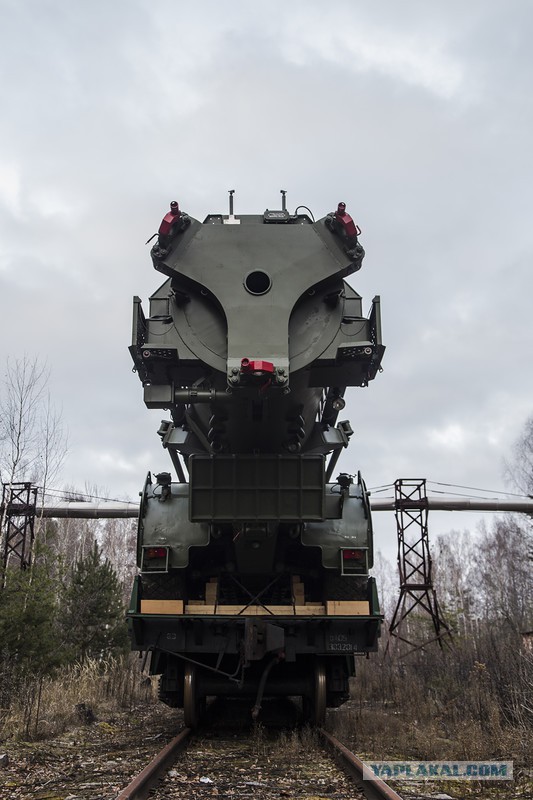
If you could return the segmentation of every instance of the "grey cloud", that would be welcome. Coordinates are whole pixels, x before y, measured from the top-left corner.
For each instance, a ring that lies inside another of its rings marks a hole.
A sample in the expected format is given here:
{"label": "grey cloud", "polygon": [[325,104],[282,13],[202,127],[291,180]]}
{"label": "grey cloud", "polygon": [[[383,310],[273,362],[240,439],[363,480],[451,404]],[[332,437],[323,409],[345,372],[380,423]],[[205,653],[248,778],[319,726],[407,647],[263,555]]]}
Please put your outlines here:
{"label": "grey cloud", "polygon": [[374,485],[402,475],[420,475],[475,485],[500,485],[501,460],[530,410],[532,393],[530,300],[533,241],[531,230],[531,54],[528,39],[533,13],[529,2],[368,3],[339,0],[333,13],[318,2],[202,4],[131,2],[76,4],[30,2],[3,4],[0,56],[2,115],[0,130],[0,315],[4,353],[40,352],[53,367],[53,388],[60,397],[73,442],[64,480],[107,484],[112,494],[136,494],[146,468],[167,464],[155,434],[160,415],[146,412],[128,354],[131,295],[146,297],[159,285],[144,245],[174,197],[194,217],[226,208],[226,189],[237,188],[236,209],[250,213],[276,204],[280,187],[289,189],[289,206],[305,202],[320,217],[343,199],[361,226],[367,258],[352,283],[363,295],[367,309],[374,294],[382,294],[386,369],[367,390],[352,392],[347,409],[358,434],[342,465],[351,471],[360,467]]}

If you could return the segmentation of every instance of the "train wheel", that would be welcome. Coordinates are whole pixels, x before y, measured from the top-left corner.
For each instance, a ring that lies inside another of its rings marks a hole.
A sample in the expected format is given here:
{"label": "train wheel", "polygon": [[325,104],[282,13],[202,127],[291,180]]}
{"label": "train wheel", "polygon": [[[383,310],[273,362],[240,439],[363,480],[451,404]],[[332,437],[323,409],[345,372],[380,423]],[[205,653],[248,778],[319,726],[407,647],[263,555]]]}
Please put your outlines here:
{"label": "train wheel", "polygon": [[184,675],[184,722],[186,726],[193,729],[197,728],[201,717],[202,705],[198,697],[196,681],[196,666],[190,663],[186,665]]}
{"label": "train wheel", "polygon": [[326,670],[324,662],[320,659],[316,661],[314,677],[314,694],[312,704],[312,714],[311,723],[317,726],[321,726],[325,724],[326,710]]}
{"label": "train wheel", "polygon": [[304,722],[314,726],[321,726],[325,723],[326,711],[326,671],[324,661],[317,660],[314,667],[312,678],[312,696],[304,695],[302,699],[303,717]]}

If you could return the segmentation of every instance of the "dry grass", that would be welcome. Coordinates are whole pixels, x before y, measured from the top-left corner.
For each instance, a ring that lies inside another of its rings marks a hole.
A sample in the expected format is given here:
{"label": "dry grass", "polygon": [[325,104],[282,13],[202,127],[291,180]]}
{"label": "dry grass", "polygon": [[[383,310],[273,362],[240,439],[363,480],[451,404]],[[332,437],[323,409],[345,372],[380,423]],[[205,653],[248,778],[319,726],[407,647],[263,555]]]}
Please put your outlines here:
{"label": "dry grass", "polygon": [[312,728],[307,726],[301,729],[294,729],[281,732],[275,743],[272,751],[274,756],[289,763],[300,760],[302,752],[311,753],[316,752],[320,749],[318,733]]}
{"label": "dry grass", "polygon": [[56,677],[30,681],[19,687],[8,708],[0,709],[0,741],[11,739],[35,739],[52,737],[71,727],[90,722],[111,714],[116,710],[130,707],[153,696],[152,682],[140,673],[137,660],[128,657],[122,659],[90,660],[82,664],[77,664],[61,671]]}
{"label": "dry grass", "polygon": [[378,666],[369,662],[360,663],[359,675],[352,683],[351,702],[329,716],[333,731],[342,740],[352,745],[357,752],[371,754],[375,759],[402,758],[429,760],[512,759],[518,767],[533,764],[533,722],[527,698],[531,679],[531,663],[523,658],[518,662],[525,672],[509,669],[503,673],[501,686],[490,676],[488,666],[476,660],[461,665],[462,653],[456,652],[448,657],[448,664],[440,653],[436,655],[434,664],[399,665],[392,662],[385,662]]}

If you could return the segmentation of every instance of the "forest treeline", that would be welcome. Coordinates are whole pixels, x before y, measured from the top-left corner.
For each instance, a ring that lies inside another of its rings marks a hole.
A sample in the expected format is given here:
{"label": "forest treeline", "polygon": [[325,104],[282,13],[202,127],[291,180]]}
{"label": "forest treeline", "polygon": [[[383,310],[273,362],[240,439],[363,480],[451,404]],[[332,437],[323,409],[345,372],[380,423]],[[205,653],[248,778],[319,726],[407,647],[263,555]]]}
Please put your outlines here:
{"label": "forest treeline", "polygon": [[[475,531],[453,531],[431,540],[431,512],[429,522],[434,585],[440,609],[453,637],[445,636],[442,649],[434,642],[416,650],[389,636],[385,625],[380,645],[379,668],[369,660],[361,664],[353,689],[356,704],[341,721],[358,746],[383,757],[408,757],[426,759],[454,759],[497,758],[514,761],[516,767],[529,766],[533,761],[533,520],[524,514],[491,517]],[[525,424],[506,465],[507,481],[522,494],[533,496],[533,416]],[[390,621],[398,598],[397,571],[378,553],[376,572],[385,619]],[[435,636],[428,616],[417,610],[408,617],[403,633],[409,641],[423,645]]]}
{"label": "forest treeline", "polygon": [[[338,718],[342,733],[376,758],[451,759],[462,760],[496,758],[515,761],[516,767],[532,764],[533,755],[533,531],[531,520],[523,516],[507,516],[494,519],[473,533],[452,531],[432,542],[434,584],[442,615],[452,634],[451,639],[445,635],[442,649],[434,642],[415,649],[389,636],[385,625],[378,655],[361,662],[353,687],[354,702],[348,713]],[[385,619],[390,621],[398,598],[397,575],[391,564],[378,556],[376,571]],[[418,610],[408,617],[402,635],[415,644],[428,643],[435,635],[427,615]]]}
{"label": "forest treeline", "polygon": [[[44,684],[61,678],[70,671],[89,669],[96,680],[99,663],[103,674],[112,663],[119,670],[127,670],[124,659],[129,649],[125,617],[125,610],[135,571],[135,527],[131,521],[111,520],[101,523],[94,521],[36,519],[36,533],[31,565],[22,570],[19,564],[11,564],[0,577],[2,584],[0,591],[0,740],[4,726],[7,732],[13,729],[7,722],[16,708],[19,716],[22,702],[23,729],[29,734],[42,714],[38,701]],[[22,732],[19,718],[18,733]]]}
{"label": "forest treeline", "polygon": [[2,569],[7,527],[6,502],[0,509],[0,705],[0,739],[3,732],[20,732],[20,711],[23,718],[22,730],[37,732],[43,688],[47,682],[63,678],[70,669],[86,669],[90,662],[106,665],[127,651],[127,633],[124,620],[125,600],[131,584],[135,560],[134,525],[112,520],[107,523],[47,520],[40,514],[49,487],[56,485],[68,450],[68,438],[60,412],[53,402],[49,388],[50,370],[45,362],[25,356],[19,359],[7,359],[3,365],[0,383],[0,482],[7,487],[6,499],[14,482],[27,481],[39,487],[33,541],[29,535],[23,563],[10,553],[6,570]]}

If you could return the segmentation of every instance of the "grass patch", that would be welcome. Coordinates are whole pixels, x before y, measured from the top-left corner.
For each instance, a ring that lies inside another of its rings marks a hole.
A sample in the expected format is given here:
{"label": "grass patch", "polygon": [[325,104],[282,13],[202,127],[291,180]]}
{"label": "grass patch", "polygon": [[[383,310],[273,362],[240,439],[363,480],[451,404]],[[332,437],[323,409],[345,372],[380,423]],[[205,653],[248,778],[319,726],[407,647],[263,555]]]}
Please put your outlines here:
{"label": "grass patch", "polygon": [[116,710],[129,708],[154,696],[152,681],[141,674],[137,661],[130,657],[122,658],[90,659],[81,664],[75,664],[62,670],[54,677],[29,680],[20,685],[12,696],[8,707],[0,709],[0,742],[12,739],[34,740],[53,737],[72,727],[94,722],[104,717],[108,718]]}

